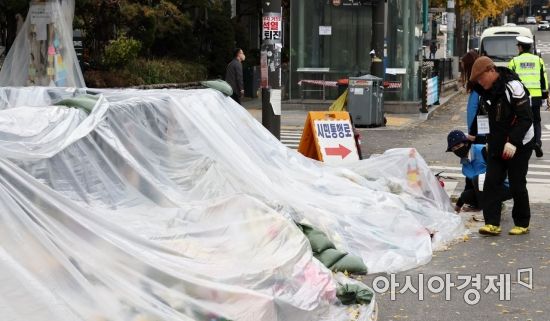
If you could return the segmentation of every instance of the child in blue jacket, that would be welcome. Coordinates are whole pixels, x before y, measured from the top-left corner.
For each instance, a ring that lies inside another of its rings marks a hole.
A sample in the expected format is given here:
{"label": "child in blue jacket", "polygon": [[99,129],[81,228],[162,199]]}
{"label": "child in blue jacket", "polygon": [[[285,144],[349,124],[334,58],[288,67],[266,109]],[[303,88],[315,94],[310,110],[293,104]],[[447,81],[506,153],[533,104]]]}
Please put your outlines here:
{"label": "child in blue jacket", "polygon": [[[464,204],[468,204],[473,207],[483,210],[483,184],[487,166],[486,161],[487,153],[485,145],[479,144],[473,144],[468,140],[466,135],[461,130],[454,130],[449,133],[447,138],[448,142],[447,152],[451,151],[460,158],[460,162],[462,165],[462,172],[465,177],[471,180],[473,184],[472,188],[466,189],[462,192],[455,206],[455,211],[460,212]],[[511,199],[511,195],[509,189],[507,180],[505,186],[506,193],[505,197],[502,201]],[[470,151],[471,157],[467,157]]]}

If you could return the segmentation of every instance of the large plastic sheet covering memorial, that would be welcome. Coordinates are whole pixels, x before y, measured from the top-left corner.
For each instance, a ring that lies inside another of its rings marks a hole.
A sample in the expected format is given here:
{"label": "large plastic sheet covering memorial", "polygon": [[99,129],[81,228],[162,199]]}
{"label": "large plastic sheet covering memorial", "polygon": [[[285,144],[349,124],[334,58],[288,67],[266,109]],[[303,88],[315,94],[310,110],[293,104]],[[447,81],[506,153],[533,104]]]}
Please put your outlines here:
{"label": "large plastic sheet covering memorial", "polygon": [[[28,88],[0,88],[0,314],[3,320],[47,321],[190,320],[349,320],[355,318],[336,298],[336,287],[347,282],[345,277],[333,274],[313,257],[309,242],[295,223],[308,224],[325,233],[337,248],[361,257],[371,272],[396,272],[427,264],[434,249],[464,234],[462,219],[450,211],[448,198],[421,157],[412,149],[395,149],[372,159],[360,161],[345,168],[325,166],[285,147],[244,109],[229,98],[212,89],[178,90],[107,90],[95,93],[93,111],[56,105],[61,101],[87,94],[83,89],[26,87]],[[370,320],[374,302],[357,307],[361,320]]]}

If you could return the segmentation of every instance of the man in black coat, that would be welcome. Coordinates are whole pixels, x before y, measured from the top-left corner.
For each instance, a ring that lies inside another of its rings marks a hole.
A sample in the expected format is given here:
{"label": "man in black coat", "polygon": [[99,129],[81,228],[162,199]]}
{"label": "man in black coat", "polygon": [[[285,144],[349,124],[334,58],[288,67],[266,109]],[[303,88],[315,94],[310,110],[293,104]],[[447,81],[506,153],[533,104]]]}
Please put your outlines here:
{"label": "man in black coat", "polygon": [[241,48],[236,48],[234,51],[233,60],[227,65],[225,81],[232,87],[233,91],[231,98],[240,104],[240,100],[244,93],[243,76],[242,63],[245,59],[245,56]]}
{"label": "man in black coat", "polygon": [[480,228],[479,233],[487,235],[500,235],[501,202],[504,194],[504,181],[508,175],[511,193],[514,200],[512,215],[515,225],[508,233],[512,235],[526,234],[529,230],[530,214],[530,207],[526,181],[529,160],[532,154],[534,143],[534,135],[533,118],[528,92],[514,72],[504,67],[496,67],[490,58],[485,56],[478,58],[474,63],[469,81],[475,84],[474,89],[480,96],[480,103],[477,114],[470,129],[468,138],[474,141],[476,134],[487,134],[487,171],[484,185],[485,203],[483,212],[486,225]]}

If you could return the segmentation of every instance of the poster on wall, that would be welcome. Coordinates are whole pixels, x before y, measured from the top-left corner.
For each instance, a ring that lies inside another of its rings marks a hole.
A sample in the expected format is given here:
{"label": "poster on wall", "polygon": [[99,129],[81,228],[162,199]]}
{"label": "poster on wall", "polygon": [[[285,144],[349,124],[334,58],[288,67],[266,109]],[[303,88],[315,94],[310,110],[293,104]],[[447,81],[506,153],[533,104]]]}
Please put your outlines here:
{"label": "poster on wall", "polygon": [[319,26],[319,35],[332,35],[332,27],[330,26]]}
{"label": "poster on wall", "polygon": [[263,50],[262,49],[260,56],[261,77],[261,88],[268,88],[269,83],[268,80],[268,62],[267,51]]}
{"label": "poster on wall", "polygon": [[31,24],[35,26],[34,31],[35,29],[36,35],[36,40],[41,41],[47,40],[48,35],[47,32],[47,25],[52,23],[54,21],[54,17],[53,10],[52,6],[44,4],[34,4],[29,8],[29,13]]}

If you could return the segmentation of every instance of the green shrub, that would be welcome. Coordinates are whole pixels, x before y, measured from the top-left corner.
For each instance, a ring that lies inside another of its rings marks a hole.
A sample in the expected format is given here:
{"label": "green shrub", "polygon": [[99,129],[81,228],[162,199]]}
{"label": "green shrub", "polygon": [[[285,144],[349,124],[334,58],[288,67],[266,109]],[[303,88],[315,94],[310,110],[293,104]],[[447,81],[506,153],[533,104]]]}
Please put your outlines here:
{"label": "green shrub", "polygon": [[141,42],[137,40],[123,36],[122,36],[117,39],[112,41],[106,46],[104,55],[103,60],[104,65],[108,67],[122,67],[126,66],[137,58],[139,53],[141,49]]}
{"label": "green shrub", "polygon": [[86,70],[84,73],[85,82],[87,87],[92,88],[121,88],[139,85],[143,85],[144,84],[142,79],[132,74],[126,69],[117,69],[115,70]]}
{"label": "green shrub", "polygon": [[126,87],[142,85],[173,83],[183,83],[207,80],[207,68],[201,64],[191,63],[187,63],[170,59],[156,59],[152,60],[140,59],[136,59],[123,68],[112,68],[109,70],[86,70],[84,75],[87,86],[91,88],[103,88]]}
{"label": "green shrub", "polygon": [[207,79],[207,70],[205,66],[199,64],[187,63],[171,59],[155,59],[151,60],[143,59],[138,59],[128,66],[128,70],[135,76],[143,80],[143,84],[179,83],[198,81]]}

